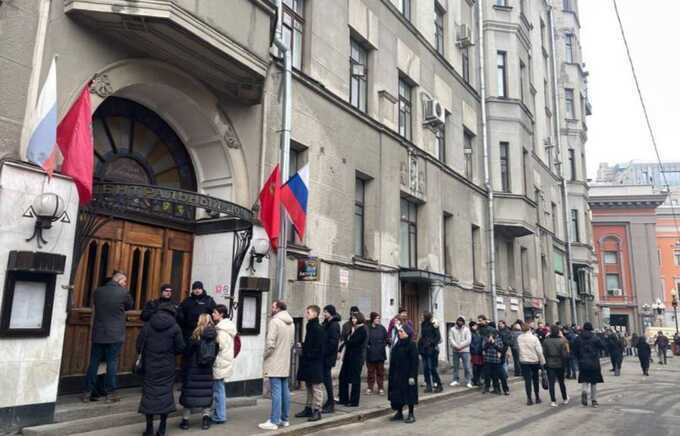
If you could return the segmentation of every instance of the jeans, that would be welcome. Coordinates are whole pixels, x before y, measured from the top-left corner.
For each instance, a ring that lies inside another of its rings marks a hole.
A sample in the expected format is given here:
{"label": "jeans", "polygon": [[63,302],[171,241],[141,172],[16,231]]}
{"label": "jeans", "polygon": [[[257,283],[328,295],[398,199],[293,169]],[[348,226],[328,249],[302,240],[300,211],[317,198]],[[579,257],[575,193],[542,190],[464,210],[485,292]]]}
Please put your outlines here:
{"label": "jeans", "polygon": [[104,359],[107,367],[105,382],[105,387],[107,394],[113,393],[117,387],[117,380],[116,378],[119,353],[123,343],[111,343],[107,344],[97,343],[92,343],[89,366],[87,372],[85,382],[85,388],[86,392],[92,392],[95,388],[99,363]]}
{"label": "jeans", "polygon": [[658,348],[658,352],[659,364],[667,364],[667,358],[666,354],[667,350],[664,348]]}
{"label": "jeans", "polygon": [[378,390],[384,390],[384,379],[385,371],[384,362],[367,362],[367,384],[369,390],[373,390],[374,385],[376,385]]}
{"label": "jeans", "polygon": [[567,392],[565,382],[565,373],[564,368],[547,368],[547,372],[549,384],[549,391],[552,402],[556,402],[555,387],[556,380],[559,384],[559,386],[563,401],[567,399]]}
{"label": "jeans", "polygon": [[216,422],[225,422],[227,419],[227,407],[226,400],[225,385],[224,380],[220,379],[213,382],[213,404],[214,410],[212,420]]}
{"label": "jeans", "polygon": [[500,392],[500,380],[502,376],[502,364],[498,363],[488,363],[488,362],[484,364],[484,391],[488,392],[492,383],[494,392]]}
{"label": "jeans", "polygon": [[484,365],[482,364],[473,364],[473,379],[472,381],[473,385],[477,386],[481,386],[481,381],[482,373]]}
{"label": "jeans", "polygon": [[290,393],[288,385],[288,378],[271,377],[270,379],[272,403],[272,408],[270,418],[271,423],[278,425],[289,420],[290,400]]}
{"label": "jeans", "polygon": [[576,358],[577,357],[571,356],[567,359],[566,377],[569,378],[575,378],[577,377],[578,367],[578,362]]}
{"label": "jeans", "polygon": [[581,383],[582,390],[582,394],[588,394],[588,389],[590,389],[591,399],[591,401],[596,402],[597,400],[597,385],[595,384],[585,383]]}
{"label": "jeans", "polygon": [[431,388],[434,384],[441,387],[441,381],[438,372],[438,353],[434,353],[429,355],[421,355],[423,366],[424,379],[428,387]]}
{"label": "jeans", "polygon": [[453,351],[453,381],[459,382],[459,373],[460,361],[462,360],[463,363],[465,384],[469,384],[471,381],[471,360],[469,352],[461,352]]}
{"label": "jeans", "polygon": [[536,364],[528,363],[529,364],[522,363],[522,369],[525,385],[525,389],[528,401],[532,399],[532,384],[536,398],[539,399],[540,386],[539,379],[540,364]]}
{"label": "jeans", "polygon": [[332,367],[324,367],[323,379],[323,383],[326,391],[327,399],[325,404],[330,405],[334,405],[335,401],[333,393],[333,384],[332,375],[331,370],[332,372]]}
{"label": "jeans", "polygon": [[521,367],[519,359],[519,349],[515,348],[511,348],[513,360],[514,368],[514,374],[516,377],[521,376]]}

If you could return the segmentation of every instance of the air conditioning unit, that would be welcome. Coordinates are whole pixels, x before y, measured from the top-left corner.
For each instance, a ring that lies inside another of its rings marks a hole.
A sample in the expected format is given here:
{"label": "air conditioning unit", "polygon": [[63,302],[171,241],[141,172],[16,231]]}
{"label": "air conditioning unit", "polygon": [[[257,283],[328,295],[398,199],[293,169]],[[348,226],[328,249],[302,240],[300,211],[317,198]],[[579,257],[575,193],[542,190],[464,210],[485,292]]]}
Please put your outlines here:
{"label": "air conditioning unit", "polygon": [[472,31],[469,25],[465,24],[460,24],[457,29],[457,38],[456,45],[460,48],[465,48],[474,45],[472,38]]}
{"label": "air conditioning unit", "polygon": [[623,292],[622,289],[612,289],[610,290],[613,296],[623,296]]}
{"label": "air conditioning unit", "polygon": [[424,124],[432,126],[436,126],[444,124],[446,115],[445,110],[440,102],[436,100],[432,99],[427,99],[424,104]]}

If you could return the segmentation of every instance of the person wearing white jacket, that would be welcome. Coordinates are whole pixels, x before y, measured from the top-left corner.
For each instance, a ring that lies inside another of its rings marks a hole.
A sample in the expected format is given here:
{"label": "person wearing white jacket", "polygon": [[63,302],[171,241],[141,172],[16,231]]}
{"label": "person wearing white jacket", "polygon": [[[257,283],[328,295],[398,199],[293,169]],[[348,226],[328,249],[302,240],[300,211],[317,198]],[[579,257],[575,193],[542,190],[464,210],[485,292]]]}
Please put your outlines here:
{"label": "person wearing white jacket", "polygon": [[468,388],[472,388],[471,379],[471,358],[470,353],[471,333],[469,327],[467,326],[464,318],[461,315],[457,320],[455,325],[449,330],[448,337],[449,342],[452,352],[453,380],[450,386],[456,386],[460,384],[459,380],[459,368],[460,362],[462,359],[464,371],[465,384]]}
{"label": "person wearing white jacket", "polygon": [[517,337],[517,341],[519,350],[519,358],[525,383],[525,387],[527,398],[527,405],[533,405],[532,395],[532,381],[536,400],[536,404],[542,403],[539,394],[540,390],[539,377],[540,370],[545,363],[545,359],[542,347],[538,337],[533,334],[528,323],[522,324],[522,334]]}
{"label": "person wearing white jacket", "polygon": [[214,409],[212,419],[213,424],[221,424],[225,423],[227,419],[226,408],[226,403],[225,382],[233,375],[234,345],[234,339],[237,333],[236,325],[228,318],[228,308],[224,305],[217,305],[213,311],[212,315],[217,333],[217,342],[219,349],[213,367],[213,376],[214,380],[213,389],[213,405]]}

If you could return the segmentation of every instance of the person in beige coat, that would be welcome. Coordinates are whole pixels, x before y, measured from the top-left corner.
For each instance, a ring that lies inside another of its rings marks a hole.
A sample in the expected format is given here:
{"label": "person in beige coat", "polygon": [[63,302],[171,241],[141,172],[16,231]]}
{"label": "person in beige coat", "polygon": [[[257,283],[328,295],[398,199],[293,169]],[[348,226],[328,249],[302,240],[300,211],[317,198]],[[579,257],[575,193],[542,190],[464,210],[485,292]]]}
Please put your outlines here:
{"label": "person in beige coat", "polygon": [[532,400],[531,389],[533,384],[534,393],[536,398],[535,403],[537,404],[541,403],[540,395],[539,378],[540,371],[545,363],[545,359],[542,347],[539,338],[532,332],[528,323],[522,324],[522,334],[517,337],[520,362],[525,383],[525,389],[527,397],[527,405],[533,405],[534,401]]}
{"label": "person in beige coat", "polygon": [[264,353],[264,363],[263,368],[264,376],[269,378],[271,387],[272,403],[272,408],[269,420],[259,425],[262,430],[276,430],[280,427],[285,427],[289,425],[288,418],[290,406],[290,394],[288,384],[288,378],[290,373],[291,353],[294,342],[294,330],[293,319],[287,311],[287,304],[279,299],[272,302],[271,317],[269,322]]}
{"label": "person in beige coat", "polygon": [[212,316],[217,334],[217,342],[219,350],[213,365],[213,376],[214,380],[213,391],[213,403],[214,409],[212,420],[213,424],[221,424],[225,423],[227,419],[226,410],[226,405],[225,382],[233,375],[234,347],[234,339],[237,333],[236,325],[228,318],[228,308],[224,305],[217,305],[213,311]]}

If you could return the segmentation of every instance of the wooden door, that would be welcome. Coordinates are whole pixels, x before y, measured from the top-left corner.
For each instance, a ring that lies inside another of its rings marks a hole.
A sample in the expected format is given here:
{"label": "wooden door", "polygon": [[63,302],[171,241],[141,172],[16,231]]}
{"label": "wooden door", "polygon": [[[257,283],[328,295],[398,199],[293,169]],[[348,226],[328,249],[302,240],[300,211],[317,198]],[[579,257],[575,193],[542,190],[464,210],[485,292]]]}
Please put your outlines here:
{"label": "wooden door", "polygon": [[419,338],[420,320],[421,322],[422,313],[419,302],[420,298],[419,299],[418,285],[413,282],[402,282],[401,306],[407,310],[409,319],[413,322],[414,331],[415,333],[414,337]]}
{"label": "wooden door", "polygon": [[128,287],[134,303],[133,309],[127,313],[126,338],[119,360],[118,374],[123,376],[130,374],[136,356],[135,345],[137,336],[143,324],[140,318],[142,309],[147,301],[158,298],[160,285],[164,283],[171,283],[175,290],[174,298],[178,301],[188,294],[193,236],[187,233],[121,220],[112,220],[100,228],[88,244],[81,258],[76,272],[72,302],[67,321],[61,370],[62,392],[77,390],[89,364],[89,358],[92,316],[92,291],[107,282],[115,270],[125,272],[128,276]]}

